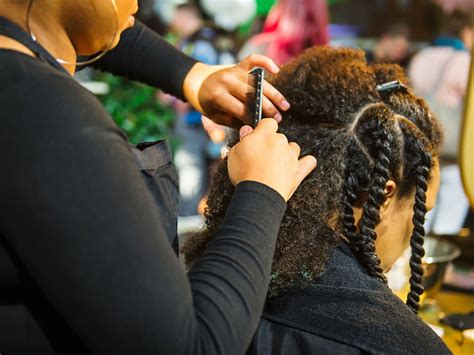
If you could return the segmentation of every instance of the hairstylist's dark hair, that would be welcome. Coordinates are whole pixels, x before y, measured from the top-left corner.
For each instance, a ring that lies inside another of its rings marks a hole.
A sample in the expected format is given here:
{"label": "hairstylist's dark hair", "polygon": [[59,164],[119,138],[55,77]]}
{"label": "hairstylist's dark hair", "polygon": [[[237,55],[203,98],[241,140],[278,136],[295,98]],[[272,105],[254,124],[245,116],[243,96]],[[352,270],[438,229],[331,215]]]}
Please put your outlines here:
{"label": "hairstylist's dark hair", "polygon": [[[306,178],[290,200],[280,229],[273,263],[269,297],[287,288],[310,282],[323,271],[334,249],[341,242],[341,236],[345,237],[358,260],[373,277],[386,282],[375,250],[376,226],[379,222],[379,212],[385,197],[385,186],[389,179],[396,181],[399,197],[415,199],[413,223],[410,292],[407,303],[415,312],[423,289],[421,285],[425,207],[427,183],[432,166],[432,157],[438,154],[442,134],[438,123],[423,101],[404,88],[385,92],[378,92],[375,85],[395,80],[406,84],[406,78],[401,68],[395,65],[367,65],[363,51],[314,47],[284,66],[278,75],[270,79],[272,84],[283,93],[292,105],[280,125],[280,131],[299,144],[303,155],[312,154],[318,158],[318,168]],[[195,260],[212,239],[221,224],[233,190],[227,174],[226,160],[215,175],[208,202],[206,230],[191,239],[184,249],[188,262]],[[355,225],[354,206],[362,206],[363,212],[359,226]]]}

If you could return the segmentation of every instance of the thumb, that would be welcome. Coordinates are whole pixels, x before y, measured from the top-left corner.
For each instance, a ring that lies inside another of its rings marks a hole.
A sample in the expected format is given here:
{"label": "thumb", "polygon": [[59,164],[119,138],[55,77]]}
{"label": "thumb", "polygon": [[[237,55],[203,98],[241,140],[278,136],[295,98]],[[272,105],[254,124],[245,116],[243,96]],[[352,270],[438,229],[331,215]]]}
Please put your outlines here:
{"label": "thumb", "polygon": [[298,165],[298,171],[296,177],[299,184],[315,169],[317,165],[317,161],[315,157],[310,155],[307,155],[299,160]]}
{"label": "thumb", "polygon": [[241,140],[248,135],[253,132],[253,128],[250,126],[246,125],[242,127],[239,132],[240,137],[240,141]]}
{"label": "thumb", "polygon": [[237,65],[247,71],[255,67],[262,67],[267,71],[273,74],[277,74],[280,70],[277,64],[270,58],[264,55],[254,53],[245,58],[239,63]]}

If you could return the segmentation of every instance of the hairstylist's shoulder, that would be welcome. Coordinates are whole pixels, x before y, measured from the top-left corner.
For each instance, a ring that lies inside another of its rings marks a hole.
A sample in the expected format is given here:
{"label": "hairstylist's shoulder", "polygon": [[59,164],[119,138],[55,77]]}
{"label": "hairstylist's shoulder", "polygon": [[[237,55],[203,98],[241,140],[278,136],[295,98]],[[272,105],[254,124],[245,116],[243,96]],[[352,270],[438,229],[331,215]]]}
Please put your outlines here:
{"label": "hairstylist's shoulder", "polygon": [[[63,182],[72,181],[74,176],[89,173],[107,175],[104,171],[110,171],[122,166],[122,171],[129,171],[134,162],[126,137],[116,125],[96,98],[72,78],[51,67],[46,63],[30,58],[11,65],[12,75],[8,76],[1,72],[0,80],[5,78],[9,80],[7,84],[0,86],[0,106],[2,110],[2,130],[0,130],[0,146],[5,158],[2,163],[11,169],[5,169],[5,175],[0,174],[0,179],[4,185],[1,190],[23,191],[28,189],[16,178],[20,173],[8,174],[9,171],[26,173],[30,177],[35,176],[36,188],[55,185],[59,188]],[[81,185],[93,180],[87,179],[76,182]]]}
{"label": "hairstylist's shoulder", "polygon": [[25,57],[9,62],[9,74],[5,72],[0,72],[0,78],[5,78],[9,82],[0,89],[0,100],[8,112],[14,113],[11,118],[16,121],[15,126],[22,127],[23,130],[36,130],[40,132],[48,131],[51,135],[62,134],[66,136],[92,130],[98,131],[105,130],[116,133],[119,137],[125,140],[125,135],[115,125],[103,106],[95,96],[83,87],[75,80],[66,74],[52,67],[47,63],[33,58]]}

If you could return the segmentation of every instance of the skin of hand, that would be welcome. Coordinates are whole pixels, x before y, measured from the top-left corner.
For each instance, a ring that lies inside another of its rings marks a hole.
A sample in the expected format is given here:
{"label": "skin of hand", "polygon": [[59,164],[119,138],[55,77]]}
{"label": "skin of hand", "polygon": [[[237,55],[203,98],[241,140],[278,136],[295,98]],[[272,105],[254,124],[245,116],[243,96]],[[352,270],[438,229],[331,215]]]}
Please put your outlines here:
{"label": "skin of hand", "polygon": [[300,148],[295,142],[289,143],[285,135],[277,133],[278,125],[274,119],[263,119],[254,131],[250,126],[243,126],[240,130],[240,134],[241,140],[230,151],[228,157],[228,170],[230,179],[234,187],[243,181],[256,181],[271,187],[281,195],[285,201],[288,201],[301,183],[308,174],[316,168],[317,163],[315,157],[309,155],[299,159],[300,153]]}
{"label": "skin of hand", "polygon": [[[268,72],[274,74],[278,73],[279,69],[272,59],[262,55],[252,54],[237,64],[229,66],[216,66],[199,63],[195,64],[187,75],[183,84],[184,95],[193,107],[218,124],[234,127],[240,127],[251,122],[245,122],[245,104],[250,88],[248,84],[248,72],[255,67],[262,67]],[[281,93],[266,81],[264,87],[262,107],[264,116],[273,118],[280,122],[282,117],[278,110],[287,111],[290,105]]]}

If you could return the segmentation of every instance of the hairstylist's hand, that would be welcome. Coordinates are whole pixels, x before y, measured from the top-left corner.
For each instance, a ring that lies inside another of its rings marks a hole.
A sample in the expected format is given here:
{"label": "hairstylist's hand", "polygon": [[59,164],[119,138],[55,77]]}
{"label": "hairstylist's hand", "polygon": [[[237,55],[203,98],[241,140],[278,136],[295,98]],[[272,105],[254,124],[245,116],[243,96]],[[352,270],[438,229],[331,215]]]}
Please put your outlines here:
{"label": "hairstylist's hand", "polygon": [[[256,66],[263,67],[267,72],[275,74],[279,71],[278,66],[268,57],[261,55],[253,54],[246,58],[236,65],[226,66],[213,66],[200,63],[195,64],[186,77],[183,86],[184,95],[195,108],[215,122],[227,126],[238,127],[251,122],[244,122],[245,104],[249,90],[248,83],[248,72]],[[266,81],[264,84],[263,113],[265,117],[274,117],[278,122],[282,119],[279,110],[287,110],[290,106],[281,93]]]}
{"label": "hairstylist's hand", "polygon": [[259,182],[268,186],[279,192],[287,202],[303,180],[316,166],[316,159],[312,156],[305,156],[299,160],[300,148],[296,143],[288,143],[287,137],[282,134],[277,133],[278,125],[274,119],[263,119],[253,132],[250,126],[242,127],[240,133],[241,137],[241,141],[230,150],[228,160],[228,168],[230,179],[234,186],[243,181],[251,180]]}

